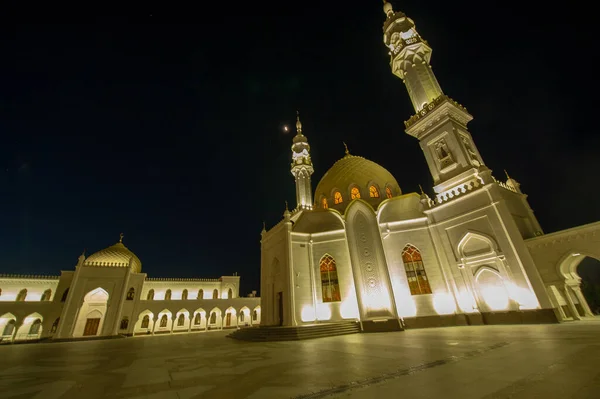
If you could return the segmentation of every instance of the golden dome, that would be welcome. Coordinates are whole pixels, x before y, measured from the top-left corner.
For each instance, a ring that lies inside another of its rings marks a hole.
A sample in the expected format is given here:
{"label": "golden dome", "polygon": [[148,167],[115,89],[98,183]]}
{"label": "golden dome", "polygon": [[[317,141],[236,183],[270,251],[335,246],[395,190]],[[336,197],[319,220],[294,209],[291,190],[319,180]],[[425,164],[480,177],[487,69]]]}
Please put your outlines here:
{"label": "golden dome", "polygon": [[[349,203],[356,198],[356,194],[375,208],[388,197],[401,195],[401,190],[396,180],[390,172],[376,163],[359,156],[350,155],[348,152],[344,157],[336,162],[325,174],[317,186],[315,193],[315,208],[324,209],[324,198],[327,202],[327,207],[343,212]],[[341,203],[335,204],[335,192],[341,194]]]}
{"label": "golden dome", "polygon": [[100,266],[123,267],[129,267],[131,259],[131,268],[134,273],[141,273],[141,262],[139,258],[125,246],[122,242],[118,242],[118,243],[97,252],[91,255],[84,261],[84,265],[89,266]]}

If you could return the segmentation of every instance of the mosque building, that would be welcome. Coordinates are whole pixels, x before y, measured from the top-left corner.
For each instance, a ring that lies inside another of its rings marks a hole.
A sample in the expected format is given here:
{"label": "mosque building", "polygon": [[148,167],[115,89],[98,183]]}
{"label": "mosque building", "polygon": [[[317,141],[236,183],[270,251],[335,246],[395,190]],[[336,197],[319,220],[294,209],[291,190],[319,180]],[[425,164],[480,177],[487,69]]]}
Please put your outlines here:
{"label": "mosque building", "polygon": [[239,297],[240,276],[223,276],[217,279],[169,278],[149,278],[143,273],[141,260],[123,244],[123,234],[118,243],[86,257],[81,255],[74,270],[62,271],[60,276],[0,275],[0,343],[45,339],[60,340],[78,338],[117,336],[144,336],[162,334],[185,333],[258,325],[261,320],[260,298],[256,297],[255,292],[249,297]]}
{"label": "mosque building", "polygon": [[418,141],[433,179],[433,198],[424,193],[404,193],[395,177],[381,165],[347,151],[324,175],[313,192],[310,179],[314,171],[308,140],[299,117],[296,123],[297,133],[293,139],[291,171],[296,183],[296,208],[290,211],[286,208],[281,221],[267,231],[263,228],[261,242],[261,274],[262,326],[305,326],[326,322],[358,321],[363,331],[379,331],[431,326],[512,323],[547,323],[582,319],[593,315],[582,293],[576,267],[586,255],[600,260],[600,222],[548,234],[544,233],[517,181],[507,175],[505,181],[498,180],[486,165],[467,126],[473,118],[466,108],[444,94],[430,64],[432,49],[417,31],[413,20],[384,0],[384,42],[389,50],[391,70],[405,85],[416,113],[405,122],[405,132]]}

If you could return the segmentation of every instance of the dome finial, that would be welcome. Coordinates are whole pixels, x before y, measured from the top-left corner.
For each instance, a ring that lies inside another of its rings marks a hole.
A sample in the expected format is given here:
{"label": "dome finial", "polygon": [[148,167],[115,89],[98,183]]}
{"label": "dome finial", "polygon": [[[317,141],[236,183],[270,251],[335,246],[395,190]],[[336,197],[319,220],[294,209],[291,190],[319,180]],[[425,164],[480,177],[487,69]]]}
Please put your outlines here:
{"label": "dome finial", "polygon": [[505,174],[507,178],[507,179],[511,179],[509,175],[506,170],[505,168],[504,170]]}
{"label": "dome finial", "polygon": [[343,144],[345,148],[345,153],[346,155],[350,155],[348,147],[344,141]]}
{"label": "dome finial", "polygon": [[425,194],[423,189],[421,185],[419,183],[418,187],[419,186],[421,194],[424,195]]}
{"label": "dome finial", "polygon": [[297,117],[296,126],[297,132],[298,134],[302,134],[302,125],[299,116],[299,111],[295,111],[297,112]]}
{"label": "dome finial", "polygon": [[392,6],[387,0],[383,0],[383,9],[385,14],[389,17],[393,15],[394,13]]}
{"label": "dome finial", "polygon": [[120,233],[120,236],[119,243],[122,243],[124,235],[124,233]]}

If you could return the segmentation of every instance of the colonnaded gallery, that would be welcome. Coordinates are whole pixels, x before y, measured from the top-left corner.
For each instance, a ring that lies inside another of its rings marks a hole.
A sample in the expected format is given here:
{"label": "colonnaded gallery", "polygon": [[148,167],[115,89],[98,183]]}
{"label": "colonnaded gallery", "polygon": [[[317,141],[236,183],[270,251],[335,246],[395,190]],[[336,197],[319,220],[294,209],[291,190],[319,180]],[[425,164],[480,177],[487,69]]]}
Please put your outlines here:
{"label": "colonnaded gallery", "polygon": [[60,276],[32,276],[0,275],[0,329],[2,342],[9,342],[50,338],[55,340],[99,336],[127,336],[200,332],[217,329],[256,325],[260,323],[260,299],[254,295],[247,297],[239,297],[240,276],[223,276],[217,279],[205,279],[149,278],[143,273],[141,260],[122,243],[122,234],[119,242],[88,257],[81,255],[74,271],[62,271]]}
{"label": "colonnaded gallery", "polygon": [[548,234],[544,233],[517,181],[509,177],[504,181],[499,180],[486,165],[466,125],[472,118],[466,108],[444,94],[430,66],[432,49],[418,33],[412,20],[384,1],[383,41],[389,50],[391,71],[404,82],[416,113],[405,122],[405,132],[418,140],[433,179],[433,198],[424,193],[403,193],[397,179],[381,165],[347,151],[324,175],[313,193],[310,179],[314,171],[308,140],[298,119],[296,135],[293,139],[291,171],[295,179],[297,207],[283,214],[283,220],[262,234],[261,285],[262,325],[298,326],[327,321],[359,320],[363,331],[377,331],[443,325],[556,322],[593,316],[581,292],[576,267],[586,255],[600,260],[600,222]]}

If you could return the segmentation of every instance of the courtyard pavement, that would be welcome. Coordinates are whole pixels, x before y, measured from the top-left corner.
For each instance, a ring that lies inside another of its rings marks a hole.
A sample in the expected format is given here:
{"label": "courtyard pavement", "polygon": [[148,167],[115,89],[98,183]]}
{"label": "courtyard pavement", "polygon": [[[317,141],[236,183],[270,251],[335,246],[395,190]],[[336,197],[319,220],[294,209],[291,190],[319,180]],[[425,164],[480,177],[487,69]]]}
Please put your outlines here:
{"label": "courtyard pavement", "polygon": [[0,398],[173,398],[401,398],[545,398],[600,398],[600,319],[552,325],[481,326],[410,330],[403,332],[352,335],[294,342],[252,343],[225,338],[228,332],[219,332],[78,342],[45,343],[0,346]]}

